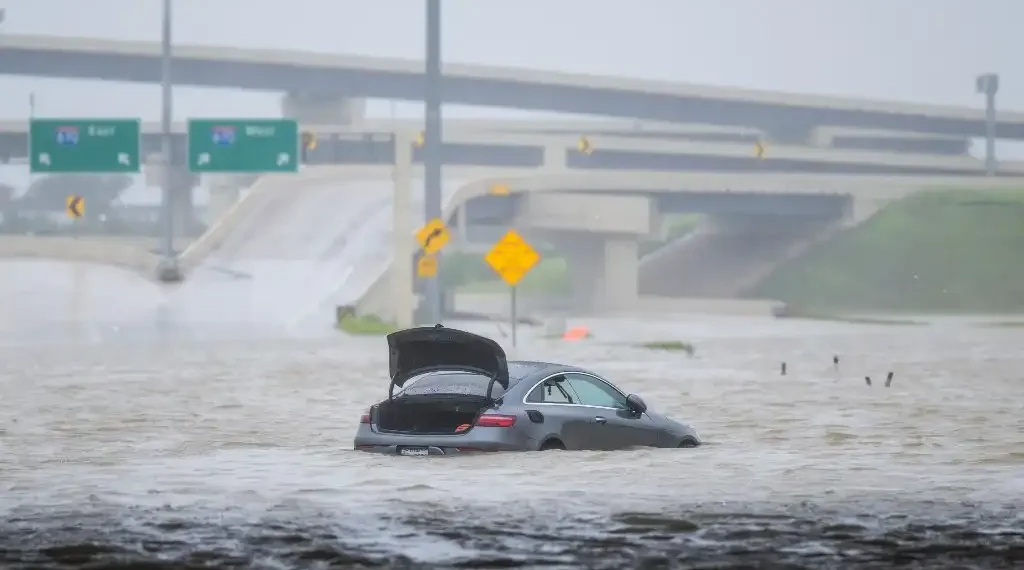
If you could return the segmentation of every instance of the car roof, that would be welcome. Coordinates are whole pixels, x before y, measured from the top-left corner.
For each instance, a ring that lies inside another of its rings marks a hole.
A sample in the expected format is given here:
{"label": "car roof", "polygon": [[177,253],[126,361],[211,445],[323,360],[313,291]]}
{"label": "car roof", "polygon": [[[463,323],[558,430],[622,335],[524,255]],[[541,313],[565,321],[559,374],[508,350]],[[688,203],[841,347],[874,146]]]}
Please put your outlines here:
{"label": "car roof", "polygon": [[[539,361],[510,361],[508,362],[511,379],[515,384],[522,380],[534,376],[546,375],[560,371],[573,372],[588,372],[587,370],[574,366],[558,363]],[[513,376],[513,369],[517,372]]]}
{"label": "car roof", "polygon": [[[569,365],[543,361],[511,360],[507,362],[509,374],[509,390],[524,380],[545,376],[562,371],[589,372],[584,369]],[[435,370],[419,376],[416,380],[426,377],[448,375],[475,375],[471,372],[452,370]]]}

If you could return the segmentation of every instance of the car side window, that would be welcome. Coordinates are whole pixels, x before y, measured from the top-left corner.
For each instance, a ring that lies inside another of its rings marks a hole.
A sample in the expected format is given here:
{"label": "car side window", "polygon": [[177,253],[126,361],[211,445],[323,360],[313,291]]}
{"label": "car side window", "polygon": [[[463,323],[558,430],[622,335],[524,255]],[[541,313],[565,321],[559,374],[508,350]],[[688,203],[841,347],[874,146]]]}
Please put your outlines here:
{"label": "car side window", "polygon": [[578,396],[580,404],[613,408],[628,409],[625,396],[604,381],[591,376],[580,374],[565,374],[566,379],[572,389]]}
{"label": "car side window", "polygon": [[577,403],[574,398],[570,388],[567,384],[563,376],[557,376],[543,382],[533,389],[527,398],[527,402],[534,403],[557,403],[572,404]]}

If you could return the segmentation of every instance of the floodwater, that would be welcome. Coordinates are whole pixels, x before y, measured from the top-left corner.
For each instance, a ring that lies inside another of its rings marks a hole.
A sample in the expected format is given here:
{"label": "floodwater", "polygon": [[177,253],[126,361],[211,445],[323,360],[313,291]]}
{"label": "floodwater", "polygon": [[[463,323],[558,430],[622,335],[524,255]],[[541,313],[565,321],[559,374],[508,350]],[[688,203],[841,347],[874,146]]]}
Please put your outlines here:
{"label": "floodwater", "polygon": [[[1024,329],[990,328],[953,321],[922,327],[850,325],[737,318],[679,317],[654,321],[586,320],[596,338],[578,343],[542,340],[523,330],[514,357],[580,362],[644,397],[653,408],[696,423],[709,443],[698,449],[502,454],[440,458],[381,457],[350,450],[359,414],[386,393],[386,349],[380,338],[348,338],[326,331],[319,338],[277,339],[223,333],[204,342],[172,335],[83,335],[0,344],[0,562],[4,568],[498,568],[519,567],[658,568],[1011,568],[1024,560]],[[692,341],[697,355],[639,349],[635,340],[668,338]],[[510,340],[492,325],[477,325],[507,346]],[[896,373],[891,388],[883,388],[886,372]]]}

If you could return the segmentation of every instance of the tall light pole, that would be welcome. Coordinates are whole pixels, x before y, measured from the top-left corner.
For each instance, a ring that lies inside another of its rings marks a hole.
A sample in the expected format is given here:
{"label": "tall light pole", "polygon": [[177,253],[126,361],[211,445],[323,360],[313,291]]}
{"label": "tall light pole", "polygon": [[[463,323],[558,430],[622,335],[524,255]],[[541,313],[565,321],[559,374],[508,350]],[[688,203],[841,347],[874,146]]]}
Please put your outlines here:
{"label": "tall light pole", "polygon": [[999,75],[994,73],[988,73],[976,77],[976,91],[986,97],[986,155],[985,159],[987,176],[995,176],[997,169],[995,142],[997,134],[996,113],[996,104],[995,100],[999,85]]}
{"label": "tall light pole", "polygon": [[163,224],[161,246],[162,259],[158,277],[165,282],[179,281],[181,277],[174,248],[174,198],[172,189],[174,161],[172,157],[172,121],[173,115],[172,82],[172,0],[163,0],[162,29],[161,88],[162,109],[161,118],[161,158],[162,168],[161,177]]}
{"label": "tall light pole", "polygon": [[[424,170],[425,171],[424,192],[425,220],[429,221],[442,216],[441,168],[442,164],[441,149],[442,131],[441,106],[442,95],[441,50],[441,0],[426,0],[426,54],[425,87]],[[440,283],[436,277],[430,277],[424,284],[427,319],[429,323],[440,323],[442,307]]]}

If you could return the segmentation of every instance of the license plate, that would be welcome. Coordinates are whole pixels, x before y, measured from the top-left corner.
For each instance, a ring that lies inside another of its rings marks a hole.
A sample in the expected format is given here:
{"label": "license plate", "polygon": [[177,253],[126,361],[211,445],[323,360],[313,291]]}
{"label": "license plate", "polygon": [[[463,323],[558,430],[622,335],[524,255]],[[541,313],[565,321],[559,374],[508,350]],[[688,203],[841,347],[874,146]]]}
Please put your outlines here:
{"label": "license plate", "polygon": [[429,450],[426,448],[402,448],[399,450],[399,454],[405,456],[425,456],[429,455]]}

